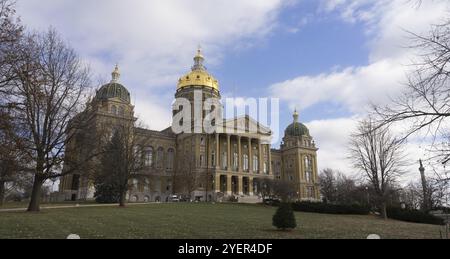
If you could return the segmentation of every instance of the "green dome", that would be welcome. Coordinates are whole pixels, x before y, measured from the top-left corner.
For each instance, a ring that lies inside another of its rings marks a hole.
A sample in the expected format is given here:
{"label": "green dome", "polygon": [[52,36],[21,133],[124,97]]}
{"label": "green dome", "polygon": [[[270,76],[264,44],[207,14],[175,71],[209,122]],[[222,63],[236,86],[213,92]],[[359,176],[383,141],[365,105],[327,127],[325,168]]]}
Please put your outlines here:
{"label": "green dome", "polygon": [[112,73],[112,79],[110,83],[103,86],[97,91],[96,98],[100,100],[105,100],[113,98],[118,98],[123,101],[129,104],[131,101],[130,94],[129,92],[122,84],[118,83],[120,76],[118,65],[116,65],[115,69]]}
{"label": "green dome", "polygon": [[296,137],[307,136],[309,137],[310,136],[308,128],[303,124],[299,122],[299,114],[296,109],[293,115],[294,121],[294,122],[286,128],[285,132],[285,136],[292,136]]}
{"label": "green dome", "polygon": [[105,100],[113,98],[118,98],[127,103],[130,103],[130,94],[128,90],[121,84],[113,82],[110,83],[103,86],[97,91],[97,96],[96,94],[97,99]]}
{"label": "green dome", "polygon": [[299,136],[297,137],[304,136],[310,136],[309,131],[309,129],[303,124],[298,122],[294,122],[286,128],[285,132],[285,136]]}

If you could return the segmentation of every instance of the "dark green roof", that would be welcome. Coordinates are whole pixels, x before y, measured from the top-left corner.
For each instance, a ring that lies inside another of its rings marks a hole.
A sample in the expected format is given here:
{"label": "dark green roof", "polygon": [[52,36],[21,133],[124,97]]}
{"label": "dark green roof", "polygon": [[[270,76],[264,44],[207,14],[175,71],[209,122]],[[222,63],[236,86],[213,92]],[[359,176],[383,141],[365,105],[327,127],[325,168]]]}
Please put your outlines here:
{"label": "dark green roof", "polygon": [[285,132],[285,136],[310,136],[309,131],[309,129],[303,124],[298,122],[294,122],[286,128]]}
{"label": "dark green roof", "polygon": [[103,86],[97,91],[96,98],[98,99],[105,100],[113,98],[118,98],[125,102],[130,103],[130,94],[128,90],[122,85],[118,83],[110,83]]}

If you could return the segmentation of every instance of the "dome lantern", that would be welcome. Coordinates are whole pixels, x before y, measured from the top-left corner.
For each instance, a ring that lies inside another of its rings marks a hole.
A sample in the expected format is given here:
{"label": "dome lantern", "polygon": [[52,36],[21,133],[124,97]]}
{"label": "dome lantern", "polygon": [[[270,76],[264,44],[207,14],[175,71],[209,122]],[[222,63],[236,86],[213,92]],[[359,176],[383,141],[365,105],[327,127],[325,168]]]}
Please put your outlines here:
{"label": "dome lantern", "polygon": [[310,137],[309,129],[302,123],[299,122],[299,114],[297,110],[298,109],[296,109],[293,115],[293,123],[288,126],[285,131],[285,136],[295,137],[299,137],[304,136]]}
{"label": "dome lantern", "polygon": [[294,121],[294,123],[298,123],[299,121],[299,112],[298,114],[297,110],[296,108],[293,115]]}
{"label": "dome lantern", "polygon": [[125,103],[130,104],[131,102],[130,94],[126,87],[119,83],[120,75],[118,65],[116,65],[114,70],[112,73],[112,79],[110,83],[104,85],[97,91],[96,95],[96,99],[99,100],[107,100],[116,98],[120,100]]}
{"label": "dome lantern", "polygon": [[114,71],[112,73],[112,78],[111,83],[117,83],[119,81],[120,77],[120,73],[119,71],[118,64],[116,64]]}
{"label": "dome lantern", "polygon": [[214,90],[219,91],[219,84],[218,80],[214,78],[211,74],[209,74],[206,68],[203,63],[204,63],[205,59],[203,55],[200,46],[194,59],[194,64],[191,69],[191,72],[185,75],[178,80],[177,90],[180,90],[189,87],[193,86],[197,86],[207,88]]}

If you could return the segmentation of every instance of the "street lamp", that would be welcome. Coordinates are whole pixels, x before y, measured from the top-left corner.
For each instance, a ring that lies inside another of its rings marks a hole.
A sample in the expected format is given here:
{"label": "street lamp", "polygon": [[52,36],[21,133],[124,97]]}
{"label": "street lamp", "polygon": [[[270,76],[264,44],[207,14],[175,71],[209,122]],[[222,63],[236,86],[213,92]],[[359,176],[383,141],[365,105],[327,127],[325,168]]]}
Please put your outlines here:
{"label": "street lamp", "polygon": [[369,208],[370,206],[370,195],[369,188],[367,185],[365,188],[367,195],[367,204]]}

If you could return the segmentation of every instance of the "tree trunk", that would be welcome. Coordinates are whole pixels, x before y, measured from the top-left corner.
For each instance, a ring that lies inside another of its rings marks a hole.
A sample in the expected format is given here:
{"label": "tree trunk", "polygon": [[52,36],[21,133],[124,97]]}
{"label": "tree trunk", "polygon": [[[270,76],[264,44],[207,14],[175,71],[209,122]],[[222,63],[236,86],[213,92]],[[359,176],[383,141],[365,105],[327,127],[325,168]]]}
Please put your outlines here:
{"label": "tree trunk", "polygon": [[124,207],[126,206],[125,201],[126,195],[126,191],[122,191],[120,195],[119,205],[120,207]]}
{"label": "tree trunk", "polygon": [[4,203],[5,195],[5,182],[1,181],[0,182],[0,207],[2,207]]}
{"label": "tree trunk", "polygon": [[39,212],[40,210],[40,204],[42,189],[43,181],[36,175],[34,180],[33,187],[31,195],[31,198],[27,212]]}
{"label": "tree trunk", "polygon": [[381,204],[381,215],[384,220],[387,220],[388,219],[387,212],[387,205],[385,201],[384,200]]}

